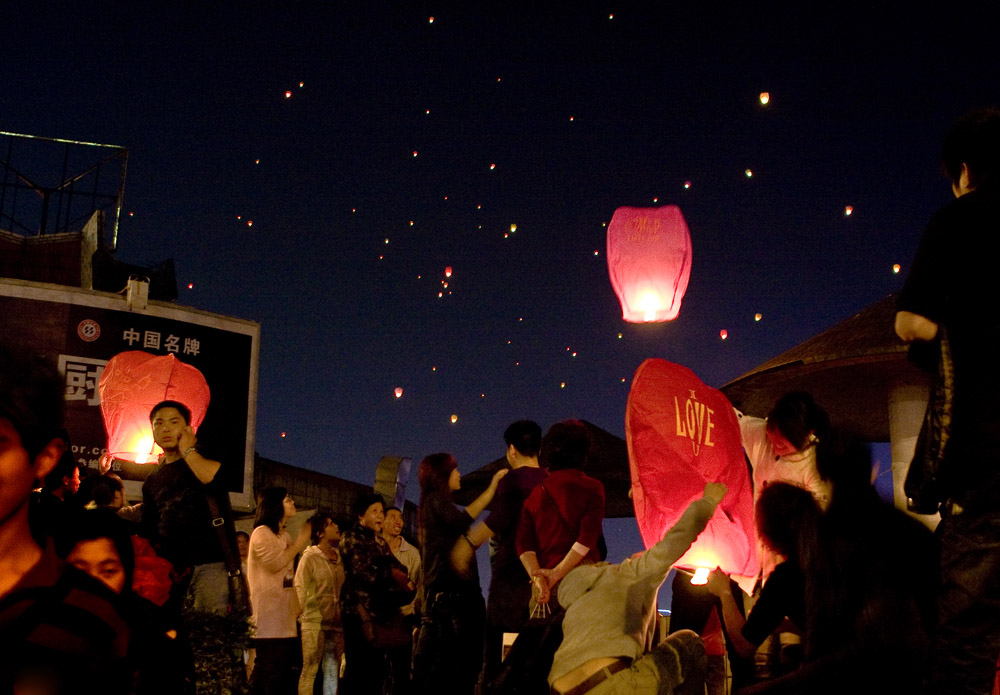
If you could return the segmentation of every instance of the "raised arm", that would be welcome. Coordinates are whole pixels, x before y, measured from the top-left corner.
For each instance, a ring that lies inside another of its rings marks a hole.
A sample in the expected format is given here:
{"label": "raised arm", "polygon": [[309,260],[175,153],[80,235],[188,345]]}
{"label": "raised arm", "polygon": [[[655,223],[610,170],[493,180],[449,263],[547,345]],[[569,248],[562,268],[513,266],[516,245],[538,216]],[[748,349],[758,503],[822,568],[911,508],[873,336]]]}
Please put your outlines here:
{"label": "raised arm", "polygon": [[509,468],[503,468],[494,474],[486,490],[470,504],[466,507],[466,511],[473,519],[477,518],[480,514],[492,500],[496,492],[500,480],[509,472]]}

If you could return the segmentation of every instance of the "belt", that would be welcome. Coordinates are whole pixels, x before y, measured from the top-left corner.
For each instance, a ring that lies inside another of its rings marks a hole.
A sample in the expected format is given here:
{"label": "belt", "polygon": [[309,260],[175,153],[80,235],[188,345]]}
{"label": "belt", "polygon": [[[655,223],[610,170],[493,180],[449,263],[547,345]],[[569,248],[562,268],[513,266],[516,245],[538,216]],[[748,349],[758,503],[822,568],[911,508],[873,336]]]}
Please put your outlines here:
{"label": "belt", "polygon": [[629,666],[629,661],[625,659],[620,659],[616,661],[600,669],[600,670],[569,690],[561,692],[553,688],[551,691],[552,695],[583,695],[605,681],[613,675]]}

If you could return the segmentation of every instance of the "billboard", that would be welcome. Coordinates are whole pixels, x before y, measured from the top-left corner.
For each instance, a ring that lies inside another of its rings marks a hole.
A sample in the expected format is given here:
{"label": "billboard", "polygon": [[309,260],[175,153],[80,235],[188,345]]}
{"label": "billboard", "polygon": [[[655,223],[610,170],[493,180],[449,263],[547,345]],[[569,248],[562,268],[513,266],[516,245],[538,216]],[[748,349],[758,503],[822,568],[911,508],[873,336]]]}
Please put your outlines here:
{"label": "billboard", "polygon": [[[201,371],[209,385],[212,398],[204,421],[198,431],[199,445],[205,445],[207,455],[220,461],[233,506],[248,510],[252,505],[252,474],[260,326],[255,322],[218,315],[166,302],[150,301],[142,310],[129,310],[124,295],[0,278],[0,332],[4,341],[47,356],[57,363],[65,382],[65,421],[74,454],[84,468],[95,470],[108,445],[100,407],[98,383],[107,361],[120,352],[140,350],[156,355],[171,354]],[[139,499],[142,482],[156,464],[136,465],[115,460],[112,469],[124,479],[129,499]]]}

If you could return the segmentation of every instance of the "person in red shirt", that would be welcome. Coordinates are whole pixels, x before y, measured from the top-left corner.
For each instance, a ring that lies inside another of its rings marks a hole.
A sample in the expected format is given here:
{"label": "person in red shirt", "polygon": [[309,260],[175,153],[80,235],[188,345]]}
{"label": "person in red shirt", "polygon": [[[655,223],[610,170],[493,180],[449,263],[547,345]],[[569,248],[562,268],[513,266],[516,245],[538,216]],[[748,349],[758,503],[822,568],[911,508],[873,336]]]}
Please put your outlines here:
{"label": "person in red shirt", "polygon": [[554,586],[572,569],[582,563],[599,562],[598,542],[601,535],[605,506],[605,496],[603,484],[583,473],[591,443],[588,430],[581,421],[568,420],[553,425],[542,440],[539,462],[550,471],[549,477],[535,487],[524,504],[517,532],[517,550],[520,560],[534,583],[533,597],[539,603],[549,603]]}

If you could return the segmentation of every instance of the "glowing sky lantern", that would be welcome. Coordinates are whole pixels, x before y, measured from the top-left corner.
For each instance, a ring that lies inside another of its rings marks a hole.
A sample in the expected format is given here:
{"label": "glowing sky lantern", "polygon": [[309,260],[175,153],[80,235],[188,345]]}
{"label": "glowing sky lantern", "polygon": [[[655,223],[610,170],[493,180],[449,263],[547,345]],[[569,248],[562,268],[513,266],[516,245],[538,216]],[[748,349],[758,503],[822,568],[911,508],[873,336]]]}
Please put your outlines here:
{"label": "glowing sky lantern", "polygon": [[647,548],[658,542],[694,499],[700,498],[706,482],[723,482],[728,491],[706,528],[676,566],[692,570],[721,568],[726,572],[745,577],[756,577],[759,566],[754,525],[752,484],[744,458],[738,421],[731,405],[722,393],[704,384],[688,368],[660,359],[646,359],[635,373],[628,398],[625,425],[632,485],[632,498],[640,533]]}
{"label": "glowing sky lantern", "polygon": [[766,105],[770,102],[770,97],[769,92],[764,91],[759,94],[759,98],[761,105]]}
{"label": "glowing sky lantern", "polygon": [[725,329],[721,329],[719,335],[722,340],[726,340],[728,337],[728,331]]}
{"label": "glowing sky lantern", "polygon": [[616,210],[607,231],[607,261],[611,283],[622,306],[623,320],[634,323],[668,321],[677,317],[690,277],[692,250],[689,229],[678,206],[669,205],[656,208],[621,207]]}
{"label": "glowing sky lantern", "polygon": [[450,418],[452,424],[458,423],[457,422],[458,418],[457,414],[452,414]]}
{"label": "glowing sky lantern", "polygon": [[517,224],[515,223],[511,223],[509,229],[510,233],[515,233],[517,229]]}
{"label": "glowing sky lantern", "polygon": [[762,314],[760,313],[756,313],[754,317],[755,322],[758,322],[762,320]]}
{"label": "glowing sky lantern", "polygon": [[396,387],[394,390],[394,394],[397,399],[402,397],[403,393],[403,388],[401,387]]}
{"label": "glowing sky lantern", "polygon": [[446,278],[450,278],[452,276],[453,270],[451,266],[446,266],[445,271],[444,269],[444,274]]}
{"label": "glowing sky lantern", "polygon": [[291,98],[292,94],[293,93],[289,90],[286,90],[285,95],[285,97],[286,99]]}
{"label": "glowing sky lantern", "polygon": [[849,205],[844,207],[844,215],[847,216],[851,216],[853,212],[853,207]]}
{"label": "glowing sky lantern", "polygon": [[128,351],[117,354],[109,360],[99,380],[100,405],[108,440],[108,450],[116,458],[137,463],[155,463],[162,450],[154,443],[149,417],[152,407],[163,400],[174,400],[185,404],[191,411],[191,426],[196,430],[203,420],[210,401],[210,390],[204,377],[198,369],[179,360],[172,354],[156,356],[142,351]]}
{"label": "glowing sky lantern", "polygon": [[900,264],[894,264],[892,267],[892,272],[895,274],[899,274],[901,268]]}
{"label": "glowing sky lantern", "polygon": [[748,168],[749,169],[746,169],[744,173],[747,178],[752,178],[753,174],[752,170]]}

